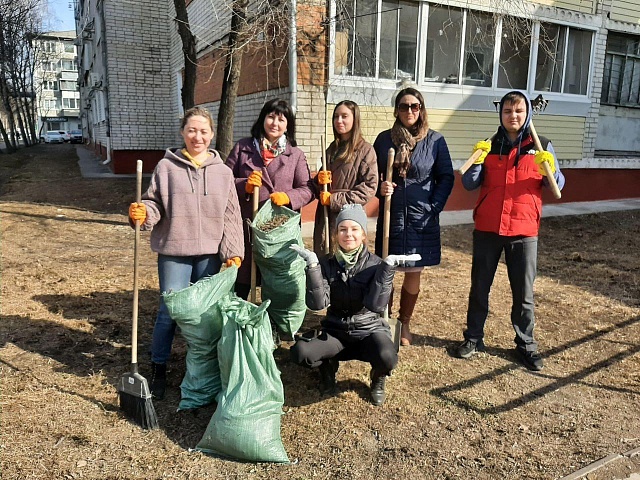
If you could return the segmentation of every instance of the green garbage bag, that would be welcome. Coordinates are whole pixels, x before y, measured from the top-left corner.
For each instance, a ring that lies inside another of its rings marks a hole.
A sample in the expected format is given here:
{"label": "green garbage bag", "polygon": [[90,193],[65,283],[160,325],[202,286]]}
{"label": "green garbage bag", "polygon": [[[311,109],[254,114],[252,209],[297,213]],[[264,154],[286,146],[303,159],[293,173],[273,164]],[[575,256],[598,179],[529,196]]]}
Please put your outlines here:
{"label": "green garbage bag", "polygon": [[[270,317],[280,332],[284,334],[286,339],[293,339],[293,335],[298,331],[304,319],[306,311],[305,297],[306,279],[304,260],[294,251],[289,248],[292,244],[303,246],[300,224],[300,214],[286,207],[277,206],[270,202],[266,202],[258,212],[251,225],[253,240],[253,256],[262,276],[262,286],[261,290],[263,302],[266,298],[271,301],[268,311]],[[282,216],[288,217],[285,223],[269,231],[262,231],[260,226],[268,223]]]}
{"label": "green garbage bag", "polygon": [[218,359],[217,345],[222,333],[223,322],[222,315],[215,305],[220,301],[231,294],[237,275],[237,267],[233,266],[215,275],[203,278],[192,285],[180,291],[165,293],[163,297],[171,318],[177,323],[188,347],[186,358],[186,373],[181,384],[181,399],[178,409],[183,410],[198,408],[213,403],[222,389]]}
{"label": "green garbage bag", "polygon": [[218,345],[218,354],[223,390],[218,400],[218,404],[205,433],[195,449],[203,452],[247,461],[289,463],[288,457],[281,440],[280,429],[284,392],[279,372],[272,354],[273,342],[270,323],[266,311],[270,301],[266,301],[259,307],[236,296],[227,296],[217,306],[224,318],[223,333]]}

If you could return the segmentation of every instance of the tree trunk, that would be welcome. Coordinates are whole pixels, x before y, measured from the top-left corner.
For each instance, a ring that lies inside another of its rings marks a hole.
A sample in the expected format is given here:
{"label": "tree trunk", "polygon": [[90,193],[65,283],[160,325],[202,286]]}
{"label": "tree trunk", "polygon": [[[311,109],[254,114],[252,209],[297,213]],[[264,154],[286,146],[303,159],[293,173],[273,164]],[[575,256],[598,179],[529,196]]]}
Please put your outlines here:
{"label": "tree trunk", "polygon": [[240,46],[243,33],[246,27],[247,0],[238,0],[233,3],[231,23],[225,67],[218,118],[216,149],[225,160],[233,146],[233,123],[235,116],[235,107],[240,77],[243,50]]}
{"label": "tree trunk", "polygon": [[178,31],[182,41],[182,47],[184,59],[184,73],[181,94],[183,109],[187,110],[195,105],[195,91],[197,67],[196,44],[195,36],[191,32],[186,4],[184,0],[174,0],[174,4],[178,23]]}

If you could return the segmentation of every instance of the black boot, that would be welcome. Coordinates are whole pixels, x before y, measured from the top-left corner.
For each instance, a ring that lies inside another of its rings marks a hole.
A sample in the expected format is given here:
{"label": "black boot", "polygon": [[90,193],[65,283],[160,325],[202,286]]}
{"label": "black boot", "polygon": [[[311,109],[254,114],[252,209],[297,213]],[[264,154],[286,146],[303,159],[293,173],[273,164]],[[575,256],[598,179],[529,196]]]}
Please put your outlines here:
{"label": "black boot", "polygon": [[386,398],[385,389],[386,374],[378,372],[372,369],[370,374],[371,382],[371,395],[372,403],[377,406],[381,406],[384,402]]}
{"label": "black boot", "polygon": [[334,395],[336,392],[336,380],[335,375],[338,369],[339,363],[333,359],[329,359],[323,361],[319,368],[320,376],[320,393],[323,395]]}
{"label": "black boot", "polygon": [[166,364],[152,363],[152,371],[150,388],[152,394],[155,399],[160,400],[164,399],[167,384],[166,379]]}

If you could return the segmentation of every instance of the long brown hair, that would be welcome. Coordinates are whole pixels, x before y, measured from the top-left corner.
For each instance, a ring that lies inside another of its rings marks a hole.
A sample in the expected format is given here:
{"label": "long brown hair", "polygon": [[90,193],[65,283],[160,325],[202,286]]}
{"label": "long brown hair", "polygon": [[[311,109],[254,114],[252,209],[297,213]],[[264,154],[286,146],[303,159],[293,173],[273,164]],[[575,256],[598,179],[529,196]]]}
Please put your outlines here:
{"label": "long brown hair", "polygon": [[394,107],[394,116],[397,120],[398,114],[398,107],[402,98],[407,95],[411,95],[415,97],[420,101],[420,107],[419,118],[413,126],[409,129],[413,136],[418,136],[417,133],[425,132],[425,136],[429,128],[428,116],[423,95],[416,89],[412,87],[407,87],[399,92],[395,98]]}
{"label": "long brown hair", "polygon": [[[334,140],[328,148],[328,156],[331,161],[339,161],[350,162],[354,160],[355,152],[364,140],[362,136],[360,124],[360,110],[358,106],[355,102],[348,100],[343,100],[336,105],[333,111],[332,118],[332,125],[334,136]],[[333,123],[333,119],[337,110],[341,106],[345,106],[352,112],[353,118],[353,125],[350,132],[350,136],[348,140],[342,140],[337,132]]]}

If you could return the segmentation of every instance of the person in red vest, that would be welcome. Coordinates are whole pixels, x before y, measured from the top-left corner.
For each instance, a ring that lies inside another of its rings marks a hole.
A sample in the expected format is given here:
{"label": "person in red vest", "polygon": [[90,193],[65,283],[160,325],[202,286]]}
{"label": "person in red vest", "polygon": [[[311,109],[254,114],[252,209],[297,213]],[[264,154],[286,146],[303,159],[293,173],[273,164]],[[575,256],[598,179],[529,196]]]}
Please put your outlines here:
{"label": "person in red vest", "polygon": [[532,104],[522,92],[512,90],[502,98],[499,105],[500,128],[492,141],[480,141],[473,149],[483,149],[483,153],[461,179],[466,190],[481,189],[474,211],[474,222],[471,282],[467,314],[467,327],[464,333],[464,342],[458,346],[455,353],[461,358],[469,358],[475,353],[484,351],[484,327],[489,310],[489,293],[502,252],[504,253],[513,298],[511,320],[515,333],[516,351],[524,366],[533,371],[542,370],[543,364],[534,335],[534,305],[533,286],[536,274],[538,234],[542,212],[542,188],[549,185],[541,163],[548,162],[560,190],[566,181],[559,168],[551,142],[543,137],[539,137],[544,151],[536,151],[529,127],[532,115]]}

